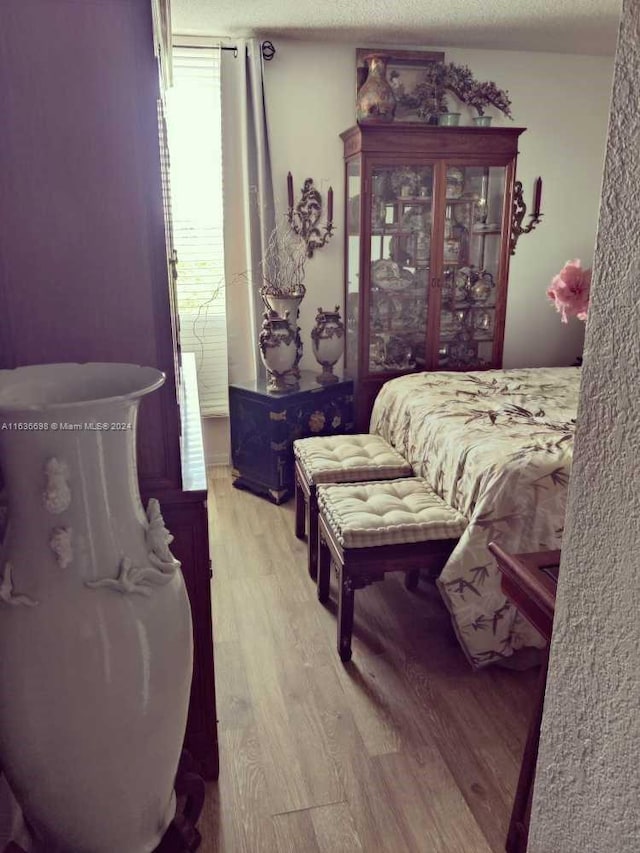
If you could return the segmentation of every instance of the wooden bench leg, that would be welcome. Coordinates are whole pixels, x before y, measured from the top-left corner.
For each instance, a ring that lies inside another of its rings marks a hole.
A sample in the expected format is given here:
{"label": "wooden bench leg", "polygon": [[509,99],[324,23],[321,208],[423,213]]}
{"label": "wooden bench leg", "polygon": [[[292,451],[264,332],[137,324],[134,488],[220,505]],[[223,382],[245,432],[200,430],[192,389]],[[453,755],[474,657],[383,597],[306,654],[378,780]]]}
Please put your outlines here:
{"label": "wooden bench leg", "polygon": [[312,487],[309,498],[308,509],[309,522],[308,545],[308,570],[310,578],[315,581],[317,577],[319,548],[318,543],[318,508],[315,487]]}
{"label": "wooden bench leg", "polygon": [[319,601],[324,604],[329,600],[330,581],[331,555],[329,549],[324,541],[322,537],[322,533],[319,529],[317,536],[317,596]]}
{"label": "wooden bench leg", "polygon": [[405,588],[410,591],[414,591],[418,588],[420,576],[420,569],[416,569],[405,572],[404,581]]}
{"label": "wooden bench leg", "polygon": [[341,566],[339,576],[338,628],[337,647],[340,657],[343,662],[348,662],[352,657],[351,642],[353,628],[354,610],[354,592],[351,579],[348,575],[343,566]]}
{"label": "wooden bench leg", "polygon": [[306,504],[298,476],[296,471],[295,482],[295,536],[299,539],[304,539],[305,531],[305,526]]}

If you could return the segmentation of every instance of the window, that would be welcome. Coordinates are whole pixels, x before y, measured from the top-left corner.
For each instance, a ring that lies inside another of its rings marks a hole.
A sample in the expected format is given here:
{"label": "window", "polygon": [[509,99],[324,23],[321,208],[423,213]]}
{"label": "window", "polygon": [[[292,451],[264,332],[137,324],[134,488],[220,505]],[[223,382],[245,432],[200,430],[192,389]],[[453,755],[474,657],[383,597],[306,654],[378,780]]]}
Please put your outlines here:
{"label": "window", "polygon": [[170,160],[171,205],[173,228],[173,243],[178,259],[176,292],[181,351],[195,353],[201,411],[202,415],[223,416],[228,414],[228,371],[225,303],[223,231],[220,54],[217,48],[173,48],[173,86],[167,93],[167,131]]}

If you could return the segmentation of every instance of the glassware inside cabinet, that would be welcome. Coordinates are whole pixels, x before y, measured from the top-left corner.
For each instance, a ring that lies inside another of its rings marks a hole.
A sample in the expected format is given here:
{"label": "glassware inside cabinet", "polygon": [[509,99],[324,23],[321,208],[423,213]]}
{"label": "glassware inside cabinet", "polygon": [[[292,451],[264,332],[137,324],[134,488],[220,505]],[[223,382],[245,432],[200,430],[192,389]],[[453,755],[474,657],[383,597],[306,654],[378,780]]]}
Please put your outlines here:
{"label": "glassware inside cabinet", "polygon": [[496,289],[499,282],[503,208],[507,174],[503,167],[468,166],[449,166],[447,170],[440,328],[440,344],[438,350],[438,366],[456,369],[473,369],[488,366],[491,362],[495,327]]}
{"label": "glassware inside cabinet", "polygon": [[370,208],[371,229],[370,248],[370,291],[369,372],[409,370],[425,364],[425,346],[429,272],[431,265],[431,239],[433,219],[433,166],[376,166],[371,177]]}

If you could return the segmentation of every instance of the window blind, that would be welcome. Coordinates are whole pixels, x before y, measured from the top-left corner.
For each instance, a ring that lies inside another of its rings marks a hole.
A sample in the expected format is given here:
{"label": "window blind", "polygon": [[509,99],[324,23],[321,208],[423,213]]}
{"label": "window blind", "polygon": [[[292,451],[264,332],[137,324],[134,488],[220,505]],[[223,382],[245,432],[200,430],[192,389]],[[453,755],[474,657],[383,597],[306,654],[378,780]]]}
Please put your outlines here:
{"label": "window blind", "polygon": [[170,185],[174,248],[177,254],[176,298],[181,352],[195,355],[201,415],[223,416],[228,414],[228,372],[225,297],[223,236],[220,52],[215,48],[199,48],[173,47],[173,86],[167,93],[166,119],[170,164]]}

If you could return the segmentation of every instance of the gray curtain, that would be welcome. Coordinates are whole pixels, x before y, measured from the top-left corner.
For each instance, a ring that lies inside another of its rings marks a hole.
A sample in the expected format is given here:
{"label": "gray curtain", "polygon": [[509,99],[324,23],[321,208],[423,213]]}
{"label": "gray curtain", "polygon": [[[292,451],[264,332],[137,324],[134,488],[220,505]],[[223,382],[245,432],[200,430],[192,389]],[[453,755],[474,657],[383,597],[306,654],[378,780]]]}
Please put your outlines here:
{"label": "gray curtain", "polygon": [[258,335],[262,318],[263,304],[259,294],[260,280],[260,266],[268,239],[275,222],[274,203],[263,80],[263,62],[259,40],[251,39],[238,39],[236,57],[230,50],[222,53],[222,115],[225,270],[227,293],[227,326],[230,382],[254,379],[262,368],[258,351]]}

